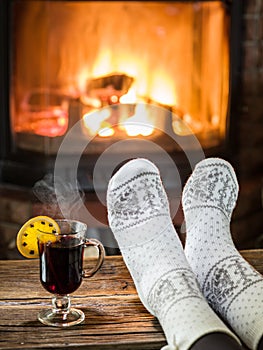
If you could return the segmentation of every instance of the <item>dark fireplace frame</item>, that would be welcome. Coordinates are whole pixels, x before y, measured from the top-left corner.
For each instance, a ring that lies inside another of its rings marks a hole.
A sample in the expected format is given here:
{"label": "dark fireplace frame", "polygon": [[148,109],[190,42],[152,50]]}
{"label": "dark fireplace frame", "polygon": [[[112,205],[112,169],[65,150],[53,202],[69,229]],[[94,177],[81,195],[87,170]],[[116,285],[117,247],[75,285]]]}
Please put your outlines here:
{"label": "dark fireplace frame", "polygon": [[[5,183],[18,185],[27,187],[31,187],[35,182],[43,177],[48,172],[52,171],[56,157],[41,155],[36,152],[15,149],[12,140],[12,133],[10,123],[10,111],[9,98],[11,70],[11,66],[10,62],[11,56],[11,14],[12,0],[2,0],[0,3],[0,183]],[[226,131],[226,138],[224,144],[214,148],[204,150],[206,156],[221,156],[234,162],[235,148],[237,144],[236,139],[236,130],[238,119],[238,97],[240,93],[241,62],[242,54],[241,50],[242,34],[242,20],[243,0],[224,0],[223,2],[230,12],[231,19],[230,40],[230,100],[228,108]],[[185,164],[184,156],[176,154],[177,163],[181,158],[182,174],[188,175],[188,168]],[[92,174],[92,167],[95,163],[98,155],[88,155],[90,168],[86,170]],[[92,184],[85,184],[86,190],[92,190]],[[33,169],[33,165],[37,162],[42,165]],[[189,0],[184,1],[189,3]]]}

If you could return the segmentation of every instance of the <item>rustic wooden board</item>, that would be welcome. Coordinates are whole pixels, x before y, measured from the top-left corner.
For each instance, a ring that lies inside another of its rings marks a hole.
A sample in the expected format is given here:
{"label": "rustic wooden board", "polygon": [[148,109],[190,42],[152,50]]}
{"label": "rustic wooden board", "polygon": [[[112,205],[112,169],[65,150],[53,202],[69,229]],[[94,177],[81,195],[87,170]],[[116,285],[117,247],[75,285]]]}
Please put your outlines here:
{"label": "rustic wooden board", "polygon": [[161,328],[157,320],[147,312],[141,303],[136,292],[134,284],[126,267],[121,257],[107,257],[100,271],[90,279],[83,280],[81,287],[72,295],[72,306],[81,308],[85,314],[85,321],[80,325],[67,329],[59,329],[42,325],[37,319],[37,312],[44,307],[49,307],[51,302],[51,295],[44,290],[39,281],[39,269],[37,260],[0,261],[0,349],[63,349],[67,348],[74,349],[160,349],[166,342]]}
{"label": "rustic wooden board", "polygon": [[[0,349],[4,350],[27,349],[86,349],[100,350],[123,349],[141,349],[159,349],[166,344],[165,337],[157,320],[151,315],[147,311],[141,303],[139,299],[132,279],[120,256],[115,257],[106,257],[104,265],[98,273],[90,279],[84,280],[81,286],[72,296],[72,305],[80,308],[84,311],[86,318],[82,324],[68,329],[59,329],[42,325],[37,319],[37,314],[40,309],[50,306],[51,295],[44,290],[39,281],[38,260],[0,261]],[[241,254],[259,271],[263,274],[263,250],[242,251]]]}
{"label": "rustic wooden board", "polygon": [[257,249],[253,250],[246,250],[240,251],[241,255],[257,270],[262,274],[263,274],[263,249]]}

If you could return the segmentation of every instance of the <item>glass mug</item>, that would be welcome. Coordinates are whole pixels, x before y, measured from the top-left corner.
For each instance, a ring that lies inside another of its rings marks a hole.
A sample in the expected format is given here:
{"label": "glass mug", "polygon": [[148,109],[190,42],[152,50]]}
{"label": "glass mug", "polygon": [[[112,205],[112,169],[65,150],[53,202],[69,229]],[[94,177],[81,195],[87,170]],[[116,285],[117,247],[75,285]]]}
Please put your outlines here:
{"label": "glass mug", "polygon": [[[72,326],[81,323],[85,317],[84,313],[80,309],[71,308],[71,304],[69,295],[78,289],[81,284],[83,278],[88,278],[94,275],[99,269],[104,261],[105,253],[102,243],[95,239],[89,239],[85,237],[87,226],[81,222],[73,220],[62,219],[56,221],[60,228],[60,233],[47,233],[43,232],[38,235],[38,243],[40,267],[40,280],[42,285],[46,290],[55,295],[52,299],[52,309],[45,309],[39,312],[37,319],[46,325],[58,327],[63,327]],[[98,257],[94,267],[88,271],[83,268],[83,263],[84,249],[91,246],[96,247],[98,251]]]}

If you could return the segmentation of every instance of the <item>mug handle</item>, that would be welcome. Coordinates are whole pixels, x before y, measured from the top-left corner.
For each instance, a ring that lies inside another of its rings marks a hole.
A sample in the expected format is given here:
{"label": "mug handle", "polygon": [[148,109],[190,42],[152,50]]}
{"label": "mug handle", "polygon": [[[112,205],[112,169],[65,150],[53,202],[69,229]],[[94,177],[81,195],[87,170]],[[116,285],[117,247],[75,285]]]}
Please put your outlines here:
{"label": "mug handle", "polygon": [[83,270],[82,275],[82,277],[87,278],[92,277],[99,269],[101,267],[104,260],[105,254],[105,250],[101,242],[95,239],[86,239],[84,244],[84,248],[86,248],[90,246],[96,247],[98,251],[99,255],[95,266],[92,269],[88,270]]}

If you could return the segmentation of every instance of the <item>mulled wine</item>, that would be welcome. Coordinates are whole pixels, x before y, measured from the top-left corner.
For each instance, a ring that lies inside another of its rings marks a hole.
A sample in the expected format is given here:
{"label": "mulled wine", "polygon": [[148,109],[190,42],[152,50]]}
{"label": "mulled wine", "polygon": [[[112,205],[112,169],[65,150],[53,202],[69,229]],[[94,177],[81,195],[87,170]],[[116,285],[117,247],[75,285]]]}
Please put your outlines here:
{"label": "mulled wine", "polygon": [[[51,233],[39,230],[38,240],[38,244],[40,267],[40,281],[45,289],[54,295],[52,302],[53,307],[50,309],[44,309],[38,313],[38,319],[44,324],[57,327],[67,327],[81,323],[85,318],[83,311],[71,307],[70,294],[77,290],[81,283],[83,278],[87,278],[91,277],[98,271],[102,264],[104,259],[105,253],[103,245],[98,240],[86,237],[87,225],[76,220],[64,219],[59,220],[55,220],[60,230]],[[88,270],[83,268],[84,248],[92,247],[96,248],[98,252],[98,256],[93,267]]]}
{"label": "mulled wine", "polygon": [[79,239],[70,240],[66,238],[61,238],[60,242],[57,242],[46,244],[39,242],[40,266],[40,279],[44,288],[51,293],[55,294],[64,295],[72,293],[80,286],[82,279],[83,246]]}

